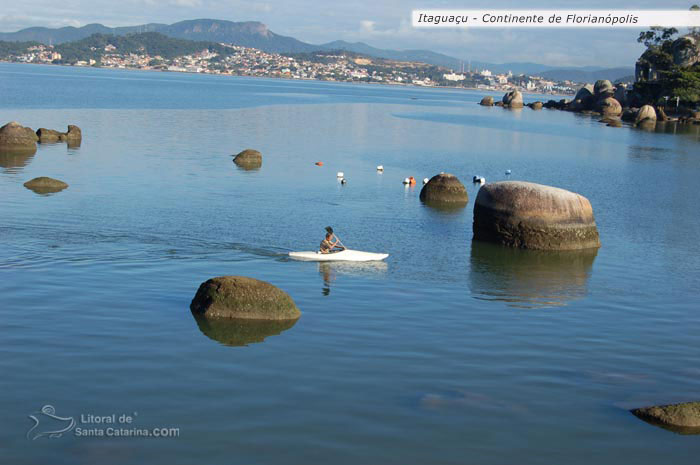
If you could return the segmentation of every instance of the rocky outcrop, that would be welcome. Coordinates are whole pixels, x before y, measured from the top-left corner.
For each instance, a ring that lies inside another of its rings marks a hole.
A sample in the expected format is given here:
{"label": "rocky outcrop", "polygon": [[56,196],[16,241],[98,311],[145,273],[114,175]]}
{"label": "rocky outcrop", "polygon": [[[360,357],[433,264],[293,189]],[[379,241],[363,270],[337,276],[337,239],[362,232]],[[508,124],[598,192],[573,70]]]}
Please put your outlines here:
{"label": "rocky outcrop", "polygon": [[622,106],[615,98],[611,97],[607,97],[598,101],[596,107],[596,111],[600,112],[605,116],[612,116],[616,117],[622,115]]}
{"label": "rocky outcrop", "polygon": [[645,123],[650,123],[656,121],[657,117],[656,113],[654,109],[651,105],[645,105],[640,108],[635,117],[635,124],[638,125]]}
{"label": "rocky outcrop", "polygon": [[234,156],[233,162],[237,165],[246,169],[253,169],[261,167],[262,163],[262,155],[259,151],[251,149],[246,149]]}
{"label": "rocky outcrop", "polygon": [[480,105],[485,106],[493,106],[494,104],[494,100],[492,96],[486,96],[482,98],[480,102]]}
{"label": "rocky outcrop", "polygon": [[698,42],[696,38],[689,34],[675,40],[671,45],[672,53],[674,64],[682,68],[690,67],[700,62],[700,47],[698,46]]}
{"label": "rocky outcrop", "polygon": [[55,193],[63,190],[67,188],[68,184],[62,181],[48,177],[38,177],[24,183],[24,187],[33,191],[39,194],[46,194]]}
{"label": "rocky outcrop", "polygon": [[502,100],[504,107],[513,108],[523,108],[523,100],[521,92],[517,90],[513,90],[505,94]]}
{"label": "rocky outcrop", "polygon": [[473,228],[474,240],[498,243],[510,247],[544,250],[568,250],[594,248],[600,247],[599,235],[590,203],[584,196],[562,189],[528,182],[512,181],[504,181],[484,185],[480,189],[475,203]]}
{"label": "rocky outcrop", "polygon": [[535,102],[534,102],[527,104],[528,107],[534,110],[541,110],[543,107],[543,102],[537,101]]}
{"label": "rocky outcrop", "polygon": [[210,279],[201,284],[189,307],[194,314],[210,318],[232,318],[256,320],[297,320],[301,314],[291,297],[285,292],[269,283],[252,278],[240,276],[223,276]]}
{"label": "rocky outcrop", "polygon": [[615,92],[613,97],[624,107],[628,105],[627,98],[627,89],[625,84],[618,84],[615,89]]}
{"label": "rocky outcrop", "polygon": [[208,318],[194,313],[194,317],[200,331],[207,337],[224,345],[233,347],[244,346],[251,344],[263,342],[267,337],[278,335],[294,326],[297,323],[298,319],[277,320],[256,320],[231,318]]}
{"label": "rocky outcrop", "polygon": [[655,425],[664,427],[680,433],[691,434],[700,434],[700,402],[687,402],[684,403],[638,408],[631,410],[634,415],[643,420]]}
{"label": "rocky outcrop", "polygon": [[441,173],[432,177],[422,188],[420,194],[420,200],[428,204],[448,204],[453,206],[462,207],[468,203],[468,195],[465,187],[456,176],[448,173]]}
{"label": "rocky outcrop", "polygon": [[578,90],[573,100],[579,100],[584,101],[593,99],[595,93],[594,86],[591,84],[587,83]]}
{"label": "rocky outcrop", "polygon": [[8,123],[0,128],[0,152],[7,153],[32,153],[36,152],[36,144],[37,136],[31,128],[25,127],[14,121]]}
{"label": "rocky outcrop", "polygon": [[74,125],[68,125],[68,129],[66,133],[65,134],[65,139],[70,142],[78,142],[78,141],[82,140],[82,132],[81,130],[78,126]]}

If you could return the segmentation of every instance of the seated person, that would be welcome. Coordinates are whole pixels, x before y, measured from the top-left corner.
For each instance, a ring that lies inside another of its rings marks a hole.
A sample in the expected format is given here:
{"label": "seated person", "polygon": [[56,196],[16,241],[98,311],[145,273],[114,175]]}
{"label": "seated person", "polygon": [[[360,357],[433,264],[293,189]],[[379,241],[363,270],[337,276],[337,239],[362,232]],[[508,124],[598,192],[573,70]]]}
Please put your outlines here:
{"label": "seated person", "polygon": [[338,240],[333,241],[333,234],[329,232],[325,235],[325,239],[321,242],[320,247],[320,252],[324,254],[340,251],[345,249],[341,246],[338,246],[339,242]]}

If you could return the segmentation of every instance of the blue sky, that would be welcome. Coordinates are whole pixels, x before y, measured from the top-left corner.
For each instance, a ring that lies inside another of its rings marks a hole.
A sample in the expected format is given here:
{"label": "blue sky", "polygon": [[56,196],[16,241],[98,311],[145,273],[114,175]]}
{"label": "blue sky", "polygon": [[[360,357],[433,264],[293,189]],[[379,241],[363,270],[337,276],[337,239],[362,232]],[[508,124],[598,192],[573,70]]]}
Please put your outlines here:
{"label": "blue sky", "polygon": [[361,41],[380,48],[410,49],[421,48],[448,54],[459,58],[499,63],[503,62],[526,61],[562,66],[580,66],[593,65],[609,67],[631,66],[644,49],[635,41],[641,29],[604,30],[600,29],[474,29],[427,30],[412,28],[410,22],[411,9],[509,9],[672,9],[687,10],[697,0],[685,1],[672,0],[663,2],[644,0],[613,2],[597,0],[555,3],[542,1],[520,2],[495,0],[483,1],[407,0],[355,0],[351,1],[329,0],[261,0],[257,2],[233,0],[112,0],[22,0],[0,0],[0,31],[9,32],[32,26],[79,26],[96,22],[111,26],[135,25],[152,22],[171,23],[186,19],[211,18],[238,21],[256,20],[267,24],[272,31],[312,43],[321,43],[333,40]]}

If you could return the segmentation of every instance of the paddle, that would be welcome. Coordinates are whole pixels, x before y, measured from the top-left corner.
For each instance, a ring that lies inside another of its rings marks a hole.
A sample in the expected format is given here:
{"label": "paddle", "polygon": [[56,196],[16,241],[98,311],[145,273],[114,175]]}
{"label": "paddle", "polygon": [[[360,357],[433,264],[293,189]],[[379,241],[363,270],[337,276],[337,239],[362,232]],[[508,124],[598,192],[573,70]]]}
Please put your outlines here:
{"label": "paddle", "polygon": [[331,226],[327,226],[325,229],[328,233],[333,235],[337,240],[343,249],[347,249],[346,248],[340,239],[334,232],[332,227]]}

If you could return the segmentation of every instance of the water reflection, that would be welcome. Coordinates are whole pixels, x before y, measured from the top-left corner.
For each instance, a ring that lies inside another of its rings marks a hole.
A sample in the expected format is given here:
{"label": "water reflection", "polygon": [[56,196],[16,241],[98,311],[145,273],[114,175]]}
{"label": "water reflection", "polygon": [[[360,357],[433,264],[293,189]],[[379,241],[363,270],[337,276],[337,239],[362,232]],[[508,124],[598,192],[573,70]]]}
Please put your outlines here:
{"label": "water reflection", "polygon": [[234,160],[234,164],[241,170],[246,171],[257,171],[261,168],[262,164],[262,162],[254,162],[246,161],[246,162],[238,160]]}
{"label": "water reflection", "polygon": [[586,286],[598,249],[591,249],[572,251],[535,251],[505,248],[498,245],[472,241],[470,279],[473,294],[479,299],[504,301],[515,307],[530,308],[564,306],[570,301],[582,298],[586,295]]}
{"label": "water reflection", "polygon": [[334,282],[339,274],[355,275],[372,276],[385,274],[388,269],[387,263],[382,261],[375,261],[371,262],[318,262],[319,274],[322,276],[323,282],[322,294],[327,297],[330,293],[331,283]]}
{"label": "water reflection", "polygon": [[18,150],[4,150],[0,149],[0,167],[4,168],[6,173],[12,173],[19,172],[21,167],[27,166],[36,153],[36,148],[32,149]]}
{"label": "water reflection", "polygon": [[298,320],[257,320],[235,319],[210,319],[197,315],[192,314],[201,332],[206,336],[224,345],[233,347],[246,346],[250,344],[263,342],[267,337],[278,335],[294,326]]}

